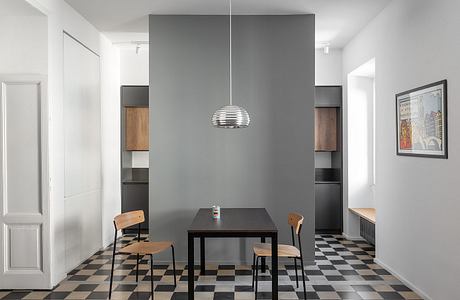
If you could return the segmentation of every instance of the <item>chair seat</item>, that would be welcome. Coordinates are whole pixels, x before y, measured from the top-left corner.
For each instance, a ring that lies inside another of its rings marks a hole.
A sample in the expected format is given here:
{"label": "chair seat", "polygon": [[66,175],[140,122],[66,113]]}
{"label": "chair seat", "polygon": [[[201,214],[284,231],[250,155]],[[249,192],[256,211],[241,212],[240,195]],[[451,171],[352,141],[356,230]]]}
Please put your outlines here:
{"label": "chair seat", "polygon": [[[278,256],[281,257],[300,257],[300,252],[298,248],[294,246],[290,245],[280,244],[278,246]],[[264,257],[268,257],[272,256],[271,249],[272,245],[268,243],[258,243],[260,244],[255,244],[253,248],[256,255],[257,256]]]}
{"label": "chair seat", "polygon": [[170,248],[173,244],[171,241],[163,241],[159,242],[136,242],[122,248],[118,251],[119,253],[126,254],[147,254],[145,255],[155,254],[159,253],[165,250]]}

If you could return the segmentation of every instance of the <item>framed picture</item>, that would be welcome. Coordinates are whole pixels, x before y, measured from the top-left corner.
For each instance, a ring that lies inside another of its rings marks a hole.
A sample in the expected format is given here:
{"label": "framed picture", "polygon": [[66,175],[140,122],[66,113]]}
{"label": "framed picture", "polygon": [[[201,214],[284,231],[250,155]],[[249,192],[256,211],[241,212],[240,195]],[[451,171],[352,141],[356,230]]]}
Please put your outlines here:
{"label": "framed picture", "polygon": [[397,155],[416,156],[447,159],[447,80],[444,80],[401,93],[396,95],[397,130]]}

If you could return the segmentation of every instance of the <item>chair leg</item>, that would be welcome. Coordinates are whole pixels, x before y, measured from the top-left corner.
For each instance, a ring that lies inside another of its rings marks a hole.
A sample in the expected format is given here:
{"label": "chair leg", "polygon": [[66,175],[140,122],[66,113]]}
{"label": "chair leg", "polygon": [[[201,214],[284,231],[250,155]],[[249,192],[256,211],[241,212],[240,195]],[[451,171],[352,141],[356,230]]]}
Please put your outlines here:
{"label": "chair leg", "polygon": [[176,271],[175,256],[175,252],[174,247],[175,246],[171,245],[172,252],[173,266],[173,270],[174,282],[174,286],[177,287],[176,276]]}
{"label": "chair leg", "polygon": [[114,253],[112,257],[111,272],[110,280],[109,295],[109,299],[111,299],[112,287],[113,281],[114,265],[115,258],[115,254]]}
{"label": "chair leg", "polygon": [[256,255],[254,252],[253,257],[252,272],[252,289],[254,290],[255,272],[256,265],[255,261],[256,259]]}
{"label": "chair leg", "polygon": [[306,290],[305,273],[303,260],[303,256],[301,255],[300,259],[301,263],[301,268],[303,284],[304,292],[304,298],[305,300],[307,299]]}
{"label": "chair leg", "polygon": [[139,266],[139,256],[140,256],[138,252],[137,257],[136,272],[136,282],[138,282]]}
{"label": "chair leg", "polygon": [[259,258],[257,255],[256,259],[256,263],[255,278],[255,300],[257,300],[258,286],[258,271],[259,267],[258,266]]}
{"label": "chair leg", "polygon": [[150,261],[151,277],[151,290],[152,300],[154,299],[154,291],[153,274],[153,255],[150,255]]}
{"label": "chair leg", "polygon": [[297,265],[297,257],[294,257],[295,272],[296,280],[296,287],[299,288],[298,274]]}

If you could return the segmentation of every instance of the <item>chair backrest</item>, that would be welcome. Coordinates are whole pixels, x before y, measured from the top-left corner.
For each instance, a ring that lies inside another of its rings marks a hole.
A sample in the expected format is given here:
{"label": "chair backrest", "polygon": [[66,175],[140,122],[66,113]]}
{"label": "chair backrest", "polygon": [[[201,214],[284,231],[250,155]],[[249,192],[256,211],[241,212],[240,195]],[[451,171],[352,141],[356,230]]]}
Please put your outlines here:
{"label": "chair backrest", "polygon": [[135,210],[137,211],[132,211],[120,214],[115,217],[114,220],[115,229],[117,230],[121,230],[134,225],[139,224],[145,221],[144,213],[143,210]]}
{"label": "chair backrest", "polygon": [[295,232],[296,235],[299,235],[301,228],[302,223],[303,225],[304,218],[303,216],[297,213],[289,213],[288,218],[288,224],[292,227]]}

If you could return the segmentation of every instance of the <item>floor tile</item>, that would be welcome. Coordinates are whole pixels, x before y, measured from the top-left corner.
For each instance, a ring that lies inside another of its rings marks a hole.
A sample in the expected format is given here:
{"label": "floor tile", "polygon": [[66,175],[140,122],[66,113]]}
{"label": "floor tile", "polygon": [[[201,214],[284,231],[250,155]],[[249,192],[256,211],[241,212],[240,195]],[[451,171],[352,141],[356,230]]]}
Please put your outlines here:
{"label": "floor tile", "polygon": [[72,293],[69,292],[52,292],[48,294],[44,299],[57,299],[61,300],[64,299]]}
{"label": "floor tile", "polygon": [[76,291],[71,293],[64,299],[68,300],[69,299],[76,300],[87,299],[89,295],[92,292],[88,291]]}
{"label": "floor tile", "polygon": [[362,291],[358,291],[357,293],[363,298],[361,299],[372,300],[380,300],[384,298],[377,293],[378,292]]}
{"label": "floor tile", "polygon": [[28,295],[21,299],[28,300],[34,300],[43,299],[51,292],[47,291],[35,291],[28,294]]}
{"label": "floor tile", "polygon": [[88,295],[87,299],[107,299],[108,297],[108,292],[92,292]]}
{"label": "floor tile", "polygon": [[340,292],[340,291],[336,293],[338,293],[341,299],[354,299],[352,300],[358,299],[362,299],[362,298],[358,293],[354,292]]}
{"label": "floor tile", "polygon": [[335,292],[317,292],[318,295],[320,299],[326,299],[330,300],[335,299],[341,299],[341,297]]}
{"label": "floor tile", "polygon": [[14,291],[5,295],[2,299],[2,300],[7,299],[22,299],[26,297],[26,296],[30,294],[30,292],[28,291]]}
{"label": "floor tile", "polygon": [[414,292],[412,291],[406,291],[404,292],[399,292],[399,293],[404,299],[411,300],[419,300],[423,299]]}
{"label": "floor tile", "polygon": [[397,292],[378,292],[380,296],[384,299],[398,300],[400,299],[404,300],[404,297],[402,296]]}

